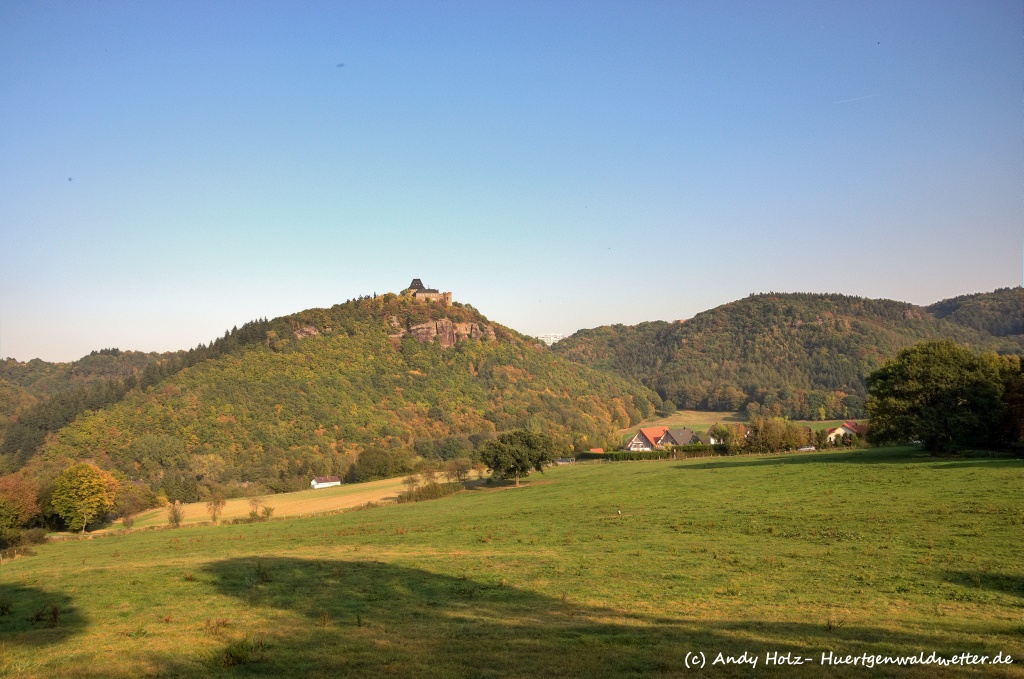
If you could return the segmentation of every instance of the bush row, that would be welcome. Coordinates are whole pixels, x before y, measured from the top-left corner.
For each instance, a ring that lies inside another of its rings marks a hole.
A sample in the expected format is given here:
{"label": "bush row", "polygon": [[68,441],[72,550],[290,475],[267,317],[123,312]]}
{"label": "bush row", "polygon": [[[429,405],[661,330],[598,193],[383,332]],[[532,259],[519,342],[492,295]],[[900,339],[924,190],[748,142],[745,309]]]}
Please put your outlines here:
{"label": "bush row", "polygon": [[442,484],[433,482],[399,494],[396,501],[398,503],[416,502],[437,499],[458,493],[464,489],[463,484],[455,482]]}
{"label": "bush row", "polygon": [[730,454],[728,447],[724,445],[693,444],[689,445],[650,451],[612,451],[601,453],[582,452],[576,455],[576,460],[595,460],[618,461],[681,459],[709,457],[713,456]]}

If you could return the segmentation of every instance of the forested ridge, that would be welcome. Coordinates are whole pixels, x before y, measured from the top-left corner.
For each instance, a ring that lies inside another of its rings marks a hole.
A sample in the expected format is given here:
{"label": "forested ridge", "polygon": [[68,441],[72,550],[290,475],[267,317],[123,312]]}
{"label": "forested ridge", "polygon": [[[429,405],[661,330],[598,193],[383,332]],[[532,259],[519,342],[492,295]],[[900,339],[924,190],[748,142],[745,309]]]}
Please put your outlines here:
{"label": "forested ridge", "polygon": [[[141,374],[145,368],[171,356],[166,354],[123,351],[108,348],[95,351],[74,362],[53,363],[35,359],[22,363],[11,358],[0,360],[0,442],[4,441],[7,428],[27,412],[38,421],[41,411],[56,409],[57,397],[64,401],[80,401],[95,404],[106,403],[119,384]],[[52,400],[47,408],[47,400]]]}
{"label": "forested ridge", "polygon": [[1003,337],[1024,334],[1024,291],[1019,287],[998,289],[990,293],[980,293],[960,296],[938,302],[927,307],[927,311],[934,316],[999,337]]}
{"label": "forested ridge", "polygon": [[[617,430],[651,416],[661,399],[639,384],[562,359],[539,343],[487,320],[470,306],[434,304],[388,294],[251,324],[233,331],[213,345],[166,357],[121,384],[125,392],[111,403],[78,414],[70,424],[49,433],[39,447],[17,461],[36,478],[51,477],[75,460],[88,459],[180,499],[194,499],[202,487],[228,493],[253,483],[273,491],[307,486],[311,475],[345,474],[361,452],[371,448],[443,457],[467,454],[497,432],[522,428],[547,431],[566,448],[608,445]],[[437,341],[419,342],[411,331],[416,325],[439,320],[490,327],[495,337],[466,338],[447,348]]]}
{"label": "forested ridge", "polygon": [[866,393],[864,377],[902,349],[929,339],[950,339],[977,349],[1019,353],[1022,345],[1020,320],[1022,291],[1016,288],[946,300],[926,308],[890,300],[877,300],[833,294],[773,293],[755,295],[712,309],[680,322],[650,322],[632,326],[616,325],[582,330],[554,345],[553,350],[565,358],[634,379],[658,392],[661,397],[682,408],[717,410],[747,409],[749,414],[773,414],[805,419],[822,419],[863,416]]}
{"label": "forested ridge", "polygon": [[[3,428],[0,432],[0,473],[18,468],[37,451],[47,436],[67,425],[83,412],[99,409],[118,401],[136,387],[150,387],[187,367],[238,349],[243,346],[264,341],[268,321],[262,319],[232,329],[208,345],[202,344],[189,350],[161,354],[102,349],[70,364],[44,362],[37,359],[24,363],[8,359],[0,363],[0,368],[9,379],[11,401],[0,401],[0,413],[6,414]],[[4,396],[4,383],[0,380],[0,397]]]}

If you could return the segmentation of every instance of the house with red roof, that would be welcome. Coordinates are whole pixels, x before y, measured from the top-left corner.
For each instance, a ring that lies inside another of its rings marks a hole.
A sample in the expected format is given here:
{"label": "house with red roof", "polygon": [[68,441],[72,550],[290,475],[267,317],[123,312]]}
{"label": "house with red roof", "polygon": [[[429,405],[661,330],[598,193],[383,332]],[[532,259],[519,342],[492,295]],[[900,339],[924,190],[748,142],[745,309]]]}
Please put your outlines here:
{"label": "house with red roof", "polygon": [[845,422],[838,427],[828,430],[827,435],[827,440],[834,445],[837,441],[841,441],[844,436],[848,435],[852,437],[858,437],[862,438],[866,437],[868,426],[852,422]]}
{"label": "house with red roof", "polygon": [[660,447],[660,442],[663,437],[668,431],[668,427],[649,427],[647,428],[642,428],[625,444],[625,450],[632,451],[650,451]]}

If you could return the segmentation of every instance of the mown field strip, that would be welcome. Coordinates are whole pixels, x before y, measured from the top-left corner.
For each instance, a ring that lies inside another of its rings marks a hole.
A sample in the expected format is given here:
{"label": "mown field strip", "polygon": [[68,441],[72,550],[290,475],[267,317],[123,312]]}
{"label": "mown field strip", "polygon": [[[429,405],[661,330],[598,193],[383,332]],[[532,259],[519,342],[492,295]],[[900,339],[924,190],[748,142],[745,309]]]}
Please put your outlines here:
{"label": "mown field strip", "polygon": [[[372,502],[380,502],[393,499],[403,490],[402,480],[396,478],[327,488],[269,495],[263,497],[264,506],[273,507],[273,517],[301,516],[356,507]],[[219,520],[229,520],[248,516],[251,508],[248,498],[235,498],[227,501]],[[205,502],[183,504],[183,524],[206,522],[211,520]],[[140,528],[167,523],[167,508],[160,508],[147,511],[137,516],[134,527]]]}

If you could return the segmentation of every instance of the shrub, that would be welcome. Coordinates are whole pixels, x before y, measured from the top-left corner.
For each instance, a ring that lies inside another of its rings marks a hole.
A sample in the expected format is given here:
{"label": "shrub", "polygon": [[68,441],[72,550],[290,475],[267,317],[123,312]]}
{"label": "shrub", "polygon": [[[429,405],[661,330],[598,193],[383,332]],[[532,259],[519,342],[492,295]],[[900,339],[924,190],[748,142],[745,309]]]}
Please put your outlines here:
{"label": "shrub", "polygon": [[47,530],[44,528],[31,528],[21,531],[21,540],[23,544],[44,544],[47,540]]}
{"label": "shrub", "polygon": [[17,554],[27,554],[32,553],[23,545],[45,543],[47,539],[47,531],[43,528],[20,529],[12,528],[0,528],[0,550],[2,550],[6,558],[7,555],[13,556]]}
{"label": "shrub", "polygon": [[396,502],[401,503],[416,502],[420,501],[437,499],[458,493],[465,488],[461,483],[449,483],[441,484],[434,482],[419,487],[407,492],[400,493]]}
{"label": "shrub", "polygon": [[244,639],[233,641],[216,657],[221,665],[227,667],[233,667],[263,661],[265,656],[265,643],[261,638],[253,639],[246,636]]}
{"label": "shrub", "polygon": [[179,528],[183,519],[183,510],[179,502],[176,501],[168,507],[168,523],[173,528]]}
{"label": "shrub", "polygon": [[260,497],[253,497],[249,499],[250,510],[249,515],[250,522],[255,522],[260,520],[260,512],[261,508],[264,508],[264,498]]}
{"label": "shrub", "polygon": [[215,494],[210,499],[206,506],[208,512],[211,516],[212,521],[216,523],[218,517],[223,511],[227,501],[219,494]]}

